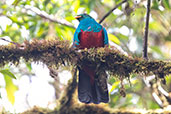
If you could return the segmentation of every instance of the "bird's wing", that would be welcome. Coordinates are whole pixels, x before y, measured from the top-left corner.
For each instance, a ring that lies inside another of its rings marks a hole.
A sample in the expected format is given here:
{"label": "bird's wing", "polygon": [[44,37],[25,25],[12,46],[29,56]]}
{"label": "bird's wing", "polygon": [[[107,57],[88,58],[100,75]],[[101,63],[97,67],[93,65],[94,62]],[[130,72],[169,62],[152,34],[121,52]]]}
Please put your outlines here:
{"label": "bird's wing", "polygon": [[106,29],[103,27],[103,31],[104,39],[104,45],[108,45],[108,37]]}
{"label": "bird's wing", "polygon": [[79,29],[77,29],[74,34],[73,45],[74,49],[75,48],[79,45],[80,40],[79,39],[80,33],[81,35],[81,30]]}

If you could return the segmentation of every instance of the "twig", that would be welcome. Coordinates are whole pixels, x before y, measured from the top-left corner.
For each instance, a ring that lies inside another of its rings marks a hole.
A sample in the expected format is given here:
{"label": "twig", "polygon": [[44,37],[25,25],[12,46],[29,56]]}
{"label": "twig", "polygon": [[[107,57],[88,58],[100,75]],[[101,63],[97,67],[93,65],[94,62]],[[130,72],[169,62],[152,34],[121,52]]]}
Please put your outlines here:
{"label": "twig", "polygon": [[105,19],[105,18],[111,14],[114,10],[124,3],[128,1],[126,0],[121,1],[119,4],[118,4],[112,9],[104,15],[102,19],[101,19],[99,23],[101,24]]}
{"label": "twig", "polygon": [[42,11],[39,9],[35,7],[27,6],[28,7],[24,7],[24,9],[29,10],[37,14],[37,15],[50,21],[53,22],[66,26],[70,27],[75,29],[75,27],[69,22],[63,19],[59,19],[61,20],[55,18],[55,17],[48,14],[46,12]]}
{"label": "twig", "polygon": [[0,38],[0,40],[1,40],[14,44],[18,46],[19,44],[15,42],[7,40],[4,38]]}
{"label": "twig", "polygon": [[145,31],[144,35],[144,39],[143,52],[143,57],[144,59],[148,59],[147,46],[148,48],[148,35],[149,23],[150,9],[151,0],[147,0],[147,5],[146,18]]}

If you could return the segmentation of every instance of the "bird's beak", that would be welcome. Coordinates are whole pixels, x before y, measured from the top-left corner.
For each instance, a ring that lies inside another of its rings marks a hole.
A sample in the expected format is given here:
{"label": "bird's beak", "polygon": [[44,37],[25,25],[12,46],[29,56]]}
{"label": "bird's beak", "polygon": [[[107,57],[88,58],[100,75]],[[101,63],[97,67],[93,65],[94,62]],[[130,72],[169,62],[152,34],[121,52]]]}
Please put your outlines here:
{"label": "bird's beak", "polygon": [[76,16],[75,19],[81,18],[83,16]]}

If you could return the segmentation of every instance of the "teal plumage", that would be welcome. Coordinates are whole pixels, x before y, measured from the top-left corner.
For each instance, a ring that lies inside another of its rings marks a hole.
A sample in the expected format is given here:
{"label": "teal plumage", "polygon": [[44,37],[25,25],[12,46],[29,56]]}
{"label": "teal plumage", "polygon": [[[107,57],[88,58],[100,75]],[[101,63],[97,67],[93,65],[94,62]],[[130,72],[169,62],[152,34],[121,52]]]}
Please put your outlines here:
{"label": "teal plumage", "polygon": [[[96,66],[94,65],[89,65],[89,62],[85,61],[84,60],[84,65],[80,68],[79,69],[79,73],[78,92],[78,97],[81,102],[86,103],[93,103],[98,104],[101,102],[107,103],[109,100],[108,92],[107,88],[107,84],[106,79],[102,82],[104,82],[104,87],[99,86],[98,82],[96,81],[98,80],[97,78],[102,76],[102,75],[107,78],[107,75],[105,71],[102,71],[103,73],[97,75],[95,71],[96,70]],[[86,14],[81,14],[76,17],[80,22],[76,30],[74,35],[73,46],[74,48],[78,48],[82,49],[87,48],[92,48],[103,47],[106,45],[108,45],[108,39],[107,32],[104,27],[103,27],[93,19],[93,18]],[[106,88],[106,90],[105,90],[101,88]]]}
{"label": "teal plumage", "polygon": [[73,42],[77,44],[74,44],[74,46],[79,45],[79,35],[81,32],[81,30],[89,32],[91,31],[92,32],[101,32],[99,31],[103,29],[103,31],[104,37],[103,35],[104,39],[104,45],[108,45],[108,37],[106,29],[103,27],[92,18],[90,16],[86,16],[84,19],[80,20],[80,22],[74,34],[74,41]]}

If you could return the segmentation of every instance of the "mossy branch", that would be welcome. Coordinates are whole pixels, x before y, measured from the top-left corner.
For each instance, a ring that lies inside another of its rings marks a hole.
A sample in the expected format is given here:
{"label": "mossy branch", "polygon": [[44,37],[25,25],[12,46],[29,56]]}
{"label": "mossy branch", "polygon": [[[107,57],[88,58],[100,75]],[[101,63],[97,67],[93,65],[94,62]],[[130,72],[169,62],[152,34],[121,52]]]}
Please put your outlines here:
{"label": "mossy branch", "polygon": [[106,107],[103,105],[98,106],[100,105],[73,105],[73,106],[69,108],[63,113],[59,113],[58,111],[54,110],[50,110],[42,108],[36,107],[35,107],[32,109],[22,113],[23,114],[170,114],[171,112],[169,109],[162,109],[164,110],[159,109],[153,110],[137,109],[112,109],[108,107]]}
{"label": "mossy branch", "polygon": [[70,48],[70,42],[68,41],[48,40],[37,40],[35,39],[30,42],[26,40],[23,44],[19,44],[17,45],[13,44],[2,46],[0,46],[0,67],[3,67],[4,65],[9,63],[18,64],[21,58],[22,58],[26,61],[33,62],[42,62],[48,66],[55,66],[57,67],[63,65],[74,65],[76,64],[80,66],[86,61],[87,61],[91,64],[96,64],[99,71],[104,69],[114,76],[119,77],[117,76],[122,76],[126,78],[132,73],[142,73],[146,75],[153,74],[157,75],[160,78],[164,78],[166,75],[171,74],[171,62],[167,62],[154,60],[147,60],[149,61],[139,58],[134,58],[121,54],[118,50],[107,48],[90,49],[78,50]]}

